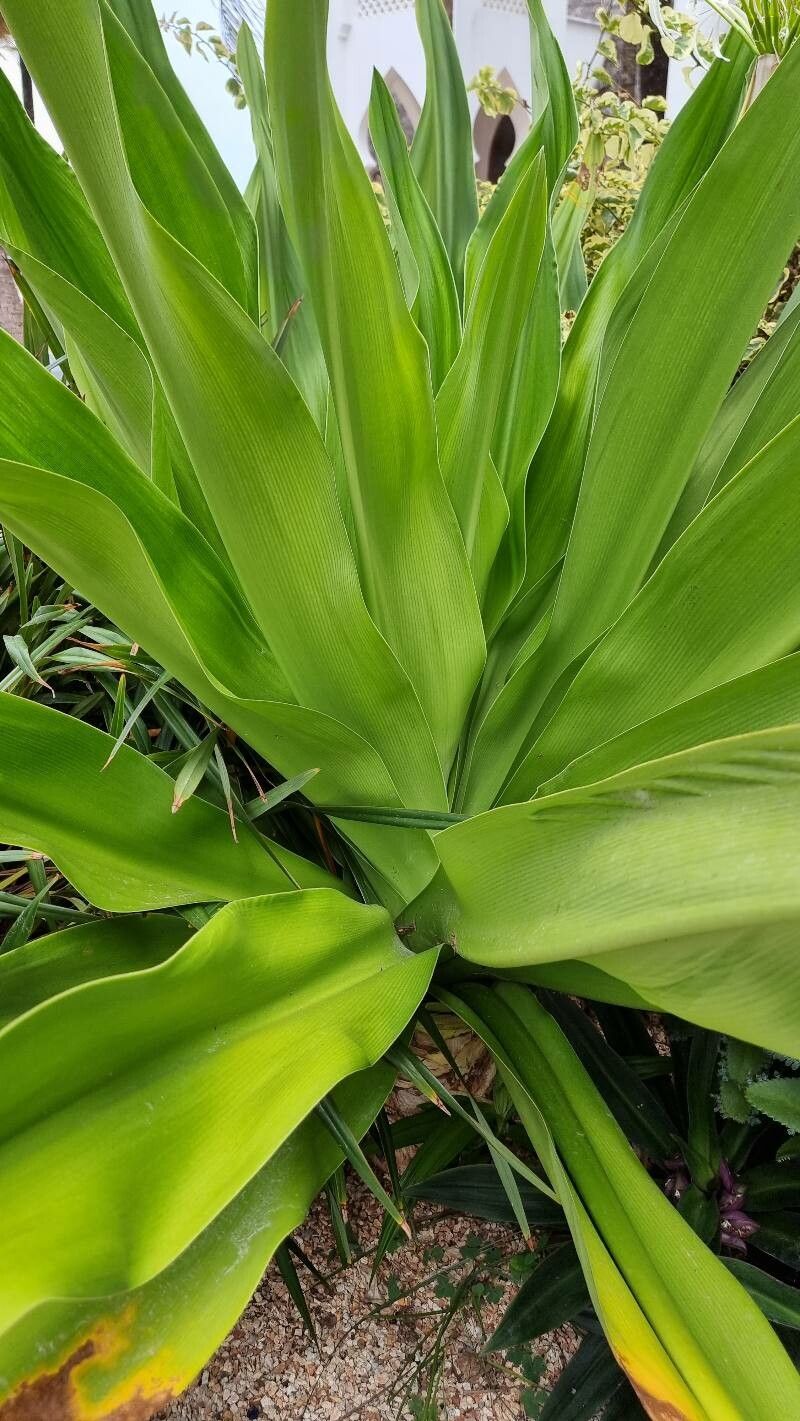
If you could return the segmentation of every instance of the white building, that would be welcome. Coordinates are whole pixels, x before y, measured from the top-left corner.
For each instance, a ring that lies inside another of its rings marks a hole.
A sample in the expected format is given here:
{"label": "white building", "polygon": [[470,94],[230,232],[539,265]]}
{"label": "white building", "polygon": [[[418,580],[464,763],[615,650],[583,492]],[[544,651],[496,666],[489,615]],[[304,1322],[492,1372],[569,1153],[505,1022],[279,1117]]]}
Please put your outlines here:
{"label": "white building", "polygon": [[[371,162],[367,117],[373,67],[383,75],[411,130],[416,126],[425,92],[424,60],[415,21],[414,0],[330,0],[329,63],[333,86],[346,122],[366,163]],[[527,0],[451,0],[453,27],[466,84],[482,66],[489,65],[528,102],[531,96],[529,27]],[[548,18],[564,52],[569,72],[594,54],[598,30],[593,18],[596,0],[544,0]],[[477,171],[480,177],[489,177],[494,143],[496,158],[507,158],[530,124],[525,110],[519,105],[509,120],[487,118],[474,95],[470,95]]]}

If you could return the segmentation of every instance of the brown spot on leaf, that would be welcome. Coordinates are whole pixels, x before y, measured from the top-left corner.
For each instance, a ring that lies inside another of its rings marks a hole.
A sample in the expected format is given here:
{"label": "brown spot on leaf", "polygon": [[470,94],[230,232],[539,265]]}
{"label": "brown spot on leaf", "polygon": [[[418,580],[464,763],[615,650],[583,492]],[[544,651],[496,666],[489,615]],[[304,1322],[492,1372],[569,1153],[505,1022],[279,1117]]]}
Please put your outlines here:
{"label": "brown spot on leaf", "polygon": [[643,1407],[651,1421],[690,1421],[685,1412],[679,1409],[670,1402],[655,1397],[634,1382],[629,1376],[632,1384]]}
{"label": "brown spot on leaf", "polygon": [[174,1398],[174,1393],[166,1390],[154,1396],[144,1397],[140,1393],[125,1403],[106,1414],[102,1421],[147,1421],[158,1412],[164,1409]]}
{"label": "brown spot on leaf", "polygon": [[84,1407],[75,1389],[75,1372],[99,1352],[93,1340],[88,1338],[67,1359],[57,1371],[43,1373],[33,1379],[24,1381],[10,1397],[0,1404],[0,1421],[147,1421],[173,1399],[173,1393],[166,1389],[146,1398],[140,1392],[108,1411],[102,1410],[102,1403]]}
{"label": "brown spot on leaf", "polygon": [[87,1339],[56,1372],[46,1373],[31,1381],[25,1381],[0,1407],[0,1421],[72,1421],[75,1416],[72,1393],[71,1374],[74,1368],[94,1354],[94,1344]]}

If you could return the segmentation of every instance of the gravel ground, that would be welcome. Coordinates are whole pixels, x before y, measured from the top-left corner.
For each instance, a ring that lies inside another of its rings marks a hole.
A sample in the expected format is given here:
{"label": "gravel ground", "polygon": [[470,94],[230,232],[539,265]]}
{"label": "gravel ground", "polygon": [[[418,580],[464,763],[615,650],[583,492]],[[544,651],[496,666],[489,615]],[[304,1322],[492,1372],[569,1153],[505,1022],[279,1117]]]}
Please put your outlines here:
{"label": "gravel ground", "polygon": [[[321,1272],[331,1275],[330,1292],[298,1266],[319,1339],[320,1352],[311,1345],[276,1269],[269,1269],[243,1317],[192,1388],[162,1414],[162,1421],[240,1421],[271,1417],[271,1421],[389,1421],[414,1417],[405,1390],[420,1394],[413,1382],[414,1365],[429,1351],[450,1307],[442,1285],[457,1285],[474,1269],[489,1275],[490,1301],[460,1308],[446,1333],[437,1394],[440,1421],[521,1421],[525,1414],[520,1393],[526,1384],[517,1372],[502,1365],[501,1355],[489,1360],[478,1355],[486,1336],[495,1328],[513,1292],[505,1264],[472,1258],[477,1234],[481,1244],[507,1258],[521,1251],[520,1235],[498,1226],[432,1214],[418,1218],[417,1238],[384,1260],[374,1281],[370,1282],[370,1255],[339,1272],[326,1207],[318,1202],[296,1239]],[[362,1186],[350,1183],[350,1219],[362,1248],[368,1251],[377,1239],[382,1213]],[[560,1331],[541,1349],[544,1360],[542,1383],[550,1386],[575,1344],[568,1328]],[[431,1371],[429,1364],[422,1374],[423,1394]]]}

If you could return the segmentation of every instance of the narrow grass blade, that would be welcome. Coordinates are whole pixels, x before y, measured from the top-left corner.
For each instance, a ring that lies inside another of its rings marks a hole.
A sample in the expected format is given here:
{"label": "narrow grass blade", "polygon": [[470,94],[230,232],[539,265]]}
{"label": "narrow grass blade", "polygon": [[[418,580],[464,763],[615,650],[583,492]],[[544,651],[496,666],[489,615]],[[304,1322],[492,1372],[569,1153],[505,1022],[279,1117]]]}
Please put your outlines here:
{"label": "narrow grass blade", "polygon": [[205,739],[187,753],[175,781],[172,809],[175,814],[193,794],[202,782],[208,769],[217,741],[217,731],[212,731]]}
{"label": "narrow grass blade", "polygon": [[317,1107],[318,1114],[352,1167],[395,1223],[410,1239],[411,1233],[409,1225],[397,1203],[387,1194],[371,1167],[360,1145],[344,1119],[330,1100],[322,1100]]}
{"label": "narrow grass blade", "polygon": [[319,769],[312,768],[288,779],[269,790],[264,794],[249,801],[245,808],[250,819],[254,820],[263,815],[271,812],[282,804],[286,799],[302,790],[312,779],[320,773]]}
{"label": "narrow grass blade", "polygon": [[132,712],[125,721],[121,730],[114,743],[102,768],[107,769],[114,759],[130,733],[134,725],[140,718],[143,712],[154,697],[170,679],[171,674],[170,670],[165,670],[144,690]]}
{"label": "narrow grass blade", "polygon": [[51,685],[42,677],[33,661],[25,639],[20,633],[13,635],[4,635],[3,640],[6,650],[13,663],[22,671],[25,676],[36,684],[50,691],[51,695],[55,694]]}
{"label": "narrow grass blade", "polygon": [[275,1262],[293,1303],[312,1342],[318,1348],[318,1342],[316,1330],[310,1310],[291,1254],[285,1242],[277,1248],[274,1257]]}

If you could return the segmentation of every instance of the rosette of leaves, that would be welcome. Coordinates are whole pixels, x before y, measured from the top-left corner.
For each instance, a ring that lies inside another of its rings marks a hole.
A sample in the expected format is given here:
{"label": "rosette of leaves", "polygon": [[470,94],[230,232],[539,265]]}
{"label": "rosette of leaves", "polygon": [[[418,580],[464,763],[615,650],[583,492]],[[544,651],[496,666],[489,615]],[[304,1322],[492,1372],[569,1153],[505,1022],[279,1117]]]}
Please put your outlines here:
{"label": "rosette of leaves", "polygon": [[43,854],[102,917],[4,954],[10,1018],[2,1028],[0,1376],[6,1416],[118,1417],[155,1411],[190,1378],[239,1313],[268,1259],[345,1155],[352,1159],[394,1076],[397,1041],[430,992],[458,988],[460,1009],[484,1029],[541,1164],[530,1183],[563,1208],[606,1336],[652,1416],[764,1419],[800,1410],[798,1374],[757,1305],[669,1202],[626,1144],[519,975],[566,993],[664,1011],[790,1057],[800,1055],[796,845],[800,824],[798,676],[796,321],[729,387],[800,228],[799,47],[789,52],[740,121],[751,55],[734,40],[664,139],[627,232],[599,268],[562,352],[558,316],[574,239],[552,216],[578,132],[572,88],[541,7],[532,0],[532,130],[479,218],[468,102],[449,21],[439,0],[418,0],[428,71],[425,106],[410,153],[389,93],[376,79],[370,116],[393,238],[333,99],[325,63],[327,7],[318,0],[269,0],[263,66],[247,29],[236,47],[259,159],[243,200],[171,70],[153,11],[141,0],[4,0],[4,14],[68,151],[69,167],[32,131],[7,85],[0,85],[0,235],[65,351],[76,392],[10,339],[0,341],[0,521],[190,695],[223,736],[303,791],[304,839],[259,823],[261,807],[207,795],[202,754],[178,772],[79,719],[17,694],[0,696],[0,834],[5,844]]}

